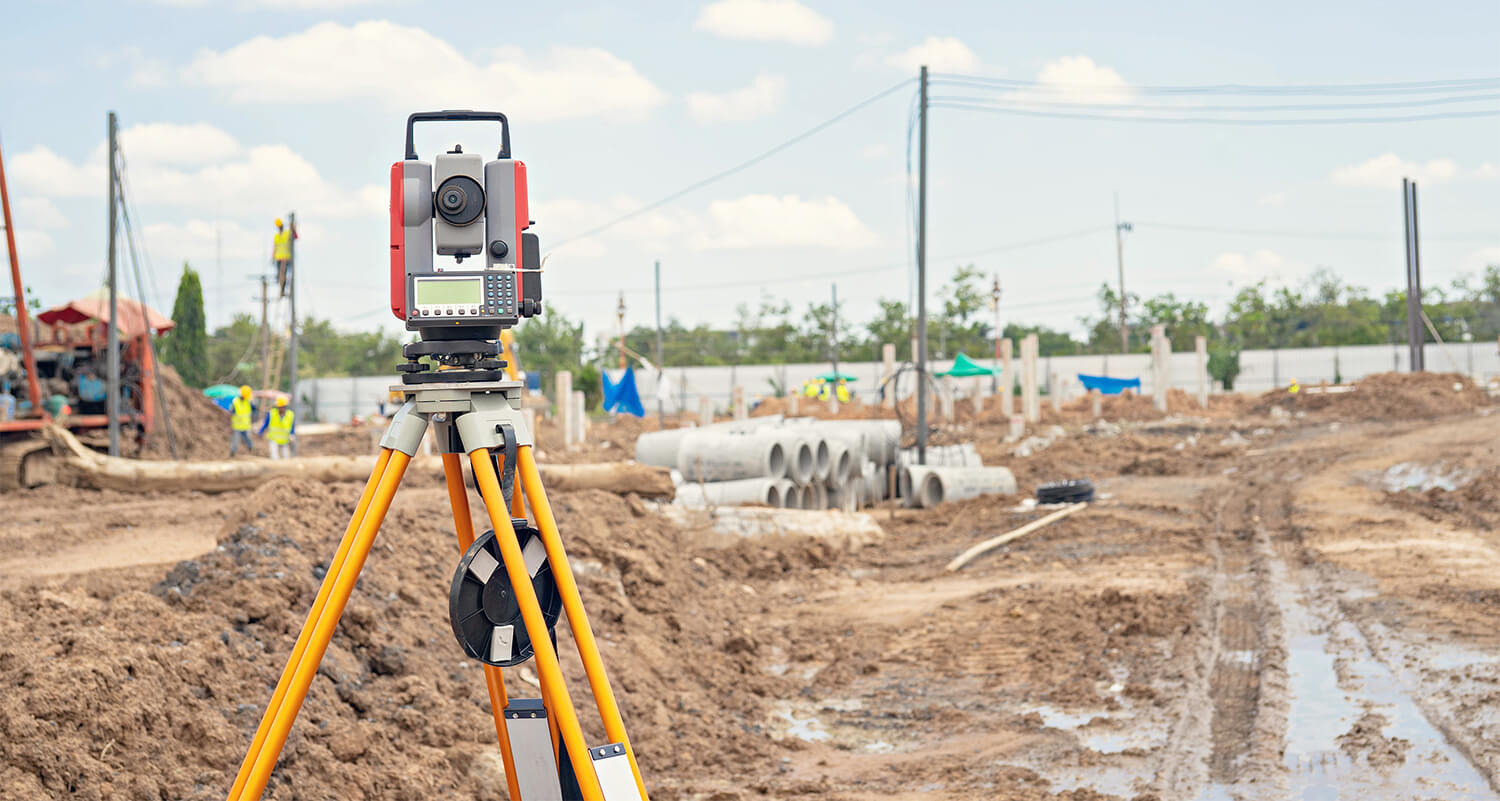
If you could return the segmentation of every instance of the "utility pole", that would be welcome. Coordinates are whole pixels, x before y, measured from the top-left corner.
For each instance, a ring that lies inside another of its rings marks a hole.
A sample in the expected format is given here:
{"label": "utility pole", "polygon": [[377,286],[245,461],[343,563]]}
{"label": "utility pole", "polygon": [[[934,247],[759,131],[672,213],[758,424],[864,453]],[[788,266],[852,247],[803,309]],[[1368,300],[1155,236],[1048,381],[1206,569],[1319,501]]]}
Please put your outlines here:
{"label": "utility pole", "polygon": [[995,318],[993,339],[994,343],[994,355],[992,365],[992,392],[998,392],[1000,371],[1000,344],[1003,334],[1001,326],[1000,304],[1001,296],[1001,291],[998,273],[994,273],[991,300]]}
{"label": "utility pole", "polygon": [[1416,182],[1403,177],[1403,201],[1405,216],[1405,233],[1407,282],[1407,316],[1410,372],[1421,372],[1425,370],[1423,315],[1421,290]]}
{"label": "utility pole", "polygon": [[655,309],[656,331],[656,358],[658,370],[657,392],[658,424],[659,429],[664,429],[664,402],[662,396],[665,380],[661,318],[661,296],[660,263],[658,259],[655,263]]}
{"label": "utility pole", "polygon": [[624,319],[626,308],[623,295],[623,291],[618,295],[617,318],[619,330],[618,350],[619,356],[619,367],[623,371],[627,365],[625,349],[625,334]]}
{"label": "utility pole", "polygon": [[1129,332],[1127,318],[1127,297],[1125,291],[1123,260],[1123,233],[1133,230],[1130,222],[1121,222],[1119,218],[1118,193],[1114,193],[1115,230],[1117,243],[1117,260],[1119,284],[1119,326],[1121,342],[1122,354],[1129,354]]}
{"label": "utility pole", "polygon": [[831,304],[831,320],[830,349],[835,388],[837,385],[840,374],[838,364],[839,355],[838,338],[838,306],[836,282],[832,285]]}
{"label": "utility pole", "polygon": [[[118,414],[120,399],[119,333],[117,323],[117,275],[116,252],[117,227],[116,162],[117,140],[117,116],[112,110],[108,115],[107,149],[108,177],[108,276],[109,318],[107,326],[108,370],[107,393],[107,416],[109,455],[118,456],[120,452],[120,432]],[[18,298],[18,303],[24,303],[25,298]]]}
{"label": "utility pole", "polygon": [[261,389],[268,388],[270,381],[270,330],[268,322],[268,276],[264,273],[260,276],[262,295],[262,359],[262,374]]}
{"label": "utility pole", "polygon": [[15,297],[16,322],[27,383],[27,396],[34,414],[42,408],[40,389],[34,354],[31,344],[31,326],[25,288],[22,283],[7,186],[2,158],[0,160],[0,209],[3,215],[11,278]]}
{"label": "utility pole", "polygon": [[294,421],[298,413],[298,347],[299,343],[296,298],[297,277],[295,252],[296,232],[295,212],[288,212],[289,247],[291,258],[288,265],[288,291],[290,323],[288,337],[288,346],[290,405]]}
{"label": "utility pole", "polygon": [[927,438],[927,356],[926,255],[927,141],[928,106],[928,67],[924,65],[920,69],[919,133],[919,203],[917,246],[918,295],[917,302],[917,338],[918,344],[916,358],[917,385],[916,390],[917,422],[916,443],[918,464],[925,465]]}

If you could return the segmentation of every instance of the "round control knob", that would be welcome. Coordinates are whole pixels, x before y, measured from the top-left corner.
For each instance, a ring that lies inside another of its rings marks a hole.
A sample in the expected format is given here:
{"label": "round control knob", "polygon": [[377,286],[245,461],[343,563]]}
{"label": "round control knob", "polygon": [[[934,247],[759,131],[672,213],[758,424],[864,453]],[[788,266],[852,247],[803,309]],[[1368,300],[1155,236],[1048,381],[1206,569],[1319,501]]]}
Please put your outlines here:
{"label": "round control knob", "polygon": [[508,253],[508,245],[503,241],[498,239],[491,242],[489,246],[489,251],[491,256],[496,259],[504,258]]}

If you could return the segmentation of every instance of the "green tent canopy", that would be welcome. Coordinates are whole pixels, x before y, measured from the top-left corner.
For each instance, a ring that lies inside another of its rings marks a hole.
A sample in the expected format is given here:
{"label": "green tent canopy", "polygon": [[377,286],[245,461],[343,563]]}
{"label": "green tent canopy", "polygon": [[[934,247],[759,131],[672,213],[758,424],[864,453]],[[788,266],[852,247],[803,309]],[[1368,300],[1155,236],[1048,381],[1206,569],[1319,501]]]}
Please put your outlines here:
{"label": "green tent canopy", "polygon": [[204,389],[203,394],[208,397],[214,399],[226,396],[238,395],[239,389],[237,386],[225,384],[216,384]]}
{"label": "green tent canopy", "polygon": [[816,380],[827,382],[834,382],[841,380],[848,382],[853,382],[859,380],[854,376],[847,374],[831,372],[832,371],[816,376]]}
{"label": "green tent canopy", "polygon": [[979,365],[961,352],[955,359],[953,367],[948,371],[934,374],[937,376],[968,377],[996,375],[998,371]]}

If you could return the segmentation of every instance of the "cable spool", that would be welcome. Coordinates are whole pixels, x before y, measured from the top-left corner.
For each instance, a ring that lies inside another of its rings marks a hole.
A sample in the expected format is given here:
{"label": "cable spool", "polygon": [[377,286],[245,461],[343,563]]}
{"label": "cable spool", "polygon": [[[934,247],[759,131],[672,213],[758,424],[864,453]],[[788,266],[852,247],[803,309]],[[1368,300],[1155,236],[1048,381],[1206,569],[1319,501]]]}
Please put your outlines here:
{"label": "cable spool", "polygon": [[[501,667],[518,665],[532,657],[532,647],[494,532],[490,530],[477,537],[461,558],[450,589],[450,621],[454,633],[465,654],[486,664]],[[515,521],[517,539],[550,635],[560,615],[561,601],[539,532],[520,521]]]}

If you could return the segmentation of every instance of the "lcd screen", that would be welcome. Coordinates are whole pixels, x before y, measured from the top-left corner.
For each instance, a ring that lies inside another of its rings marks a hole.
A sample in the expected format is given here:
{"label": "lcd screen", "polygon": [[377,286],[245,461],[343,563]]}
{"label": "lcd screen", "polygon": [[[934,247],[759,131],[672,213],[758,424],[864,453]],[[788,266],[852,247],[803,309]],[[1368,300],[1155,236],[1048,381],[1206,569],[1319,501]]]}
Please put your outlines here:
{"label": "lcd screen", "polygon": [[416,305],[476,305],[482,303],[483,293],[483,278],[471,279],[416,279]]}

